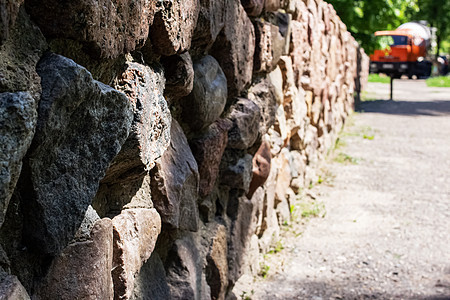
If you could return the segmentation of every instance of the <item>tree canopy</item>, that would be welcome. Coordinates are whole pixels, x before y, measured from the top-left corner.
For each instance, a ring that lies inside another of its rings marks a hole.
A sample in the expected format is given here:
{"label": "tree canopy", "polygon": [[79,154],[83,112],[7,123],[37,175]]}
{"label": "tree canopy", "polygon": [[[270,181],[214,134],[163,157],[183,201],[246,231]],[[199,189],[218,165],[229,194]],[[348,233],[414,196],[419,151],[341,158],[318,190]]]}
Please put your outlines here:
{"label": "tree canopy", "polygon": [[426,20],[433,26],[437,28],[438,48],[441,41],[446,40],[449,35],[450,9],[450,0],[347,0],[328,0],[334,7],[344,23],[347,25],[348,29],[369,54],[377,47],[377,41],[374,36],[374,32],[380,30],[393,30],[403,23],[415,20]]}

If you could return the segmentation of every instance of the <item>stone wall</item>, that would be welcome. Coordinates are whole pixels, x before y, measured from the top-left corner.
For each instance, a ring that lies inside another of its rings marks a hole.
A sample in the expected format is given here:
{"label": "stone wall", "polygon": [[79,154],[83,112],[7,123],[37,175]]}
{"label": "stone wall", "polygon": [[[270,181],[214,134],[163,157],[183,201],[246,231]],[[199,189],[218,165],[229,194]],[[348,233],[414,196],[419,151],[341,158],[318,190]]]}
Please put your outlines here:
{"label": "stone wall", "polygon": [[243,272],[257,272],[259,265],[251,262],[255,252],[267,250],[279,232],[279,225],[290,218],[290,204],[300,189],[317,180],[316,171],[319,163],[331,147],[368,76],[368,58],[349,33],[331,5],[321,0],[115,0],[109,1],[5,0],[1,2],[0,59],[0,298],[17,299],[233,299],[232,287]]}

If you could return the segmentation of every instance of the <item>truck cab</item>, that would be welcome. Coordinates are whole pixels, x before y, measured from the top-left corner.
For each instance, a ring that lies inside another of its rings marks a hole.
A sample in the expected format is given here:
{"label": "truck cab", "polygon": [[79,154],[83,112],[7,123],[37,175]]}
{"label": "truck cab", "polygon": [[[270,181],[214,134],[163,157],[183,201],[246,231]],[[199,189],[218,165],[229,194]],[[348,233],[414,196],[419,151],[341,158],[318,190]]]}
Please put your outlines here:
{"label": "truck cab", "polygon": [[[370,73],[383,73],[398,79],[403,75],[407,75],[411,79],[415,74],[418,77],[426,77],[430,75],[431,71],[431,63],[427,58],[428,39],[424,36],[423,32],[419,32],[414,26],[402,26],[397,29],[392,31],[378,31],[374,34],[378,39],[382,49],[375,50],[370,57]],[[403,25],[413,24],[421,25],[417,23],[407,23]]]}

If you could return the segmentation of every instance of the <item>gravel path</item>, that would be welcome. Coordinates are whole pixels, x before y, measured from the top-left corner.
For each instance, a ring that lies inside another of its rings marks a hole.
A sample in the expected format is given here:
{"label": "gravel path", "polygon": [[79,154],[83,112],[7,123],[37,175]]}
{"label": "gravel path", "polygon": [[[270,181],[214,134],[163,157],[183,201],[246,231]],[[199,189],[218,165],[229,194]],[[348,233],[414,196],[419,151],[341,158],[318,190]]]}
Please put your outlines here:
{"label": "gravel path", "polygon": [[[310,195],[302,200],[314,198],[319,217],[311,218],[297,218],[284,232],[276,253],[266,255],[264,259],[265,277],[260,276],[250,283],[238,283],[237,290],[246,292],[237,295],[244,299],[286,299],[450,299],[450,88],[427,88],[424,81],[395,80],[394,101],[381,100],[364,102],[361,107],[362,112],[354,114],[346,126],[334,155],[326,165],[322,184],[318,184],[306,193]],[[389,99],[389,84],[369,84],[365,98]]]}

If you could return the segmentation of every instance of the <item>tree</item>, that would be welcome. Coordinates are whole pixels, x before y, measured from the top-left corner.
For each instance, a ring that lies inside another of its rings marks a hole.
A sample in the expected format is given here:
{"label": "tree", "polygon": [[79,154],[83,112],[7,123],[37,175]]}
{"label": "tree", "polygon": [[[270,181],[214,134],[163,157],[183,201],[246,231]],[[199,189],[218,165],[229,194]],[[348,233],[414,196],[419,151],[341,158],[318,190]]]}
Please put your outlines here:
{"label": "tree", "polygon": [[[348,29],[364,49],[370,54],[378,45],[373,32],[380,30],[393,30],[403,23],[411,20],[411,17],[419,11],[417,0],[332,0],[327,1],[332,4],[336,10],[342,21],[346,24]],[[450,0],[440,0],[448,2]],[[433,2],[433,0],[427,1]]]}
{"label": "tree", "polygon": [[437,28],[436,37],[436,41],[437,45],[436,52],[436,56],[439,56],[441,47],[441,42],[449,38],[450,32],[450,0],[418,0],[418,4],[420,9],[416,16],[418,18],[424,19],[428,21],[431,26]]}

